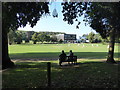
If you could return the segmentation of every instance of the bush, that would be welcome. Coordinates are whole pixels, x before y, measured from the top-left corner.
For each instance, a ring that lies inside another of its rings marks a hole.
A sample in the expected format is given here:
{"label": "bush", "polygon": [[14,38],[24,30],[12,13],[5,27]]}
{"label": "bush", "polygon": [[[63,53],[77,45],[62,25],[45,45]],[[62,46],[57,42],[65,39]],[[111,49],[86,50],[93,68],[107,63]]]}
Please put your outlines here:
{"label": "bush", "polygon": [[59,43],[63,43],[63,40],[61,39],[60,38]]}
{"label": "bush", "polygon": [[29,43],[29,39],[27,37],[25,40],[25,43]]}

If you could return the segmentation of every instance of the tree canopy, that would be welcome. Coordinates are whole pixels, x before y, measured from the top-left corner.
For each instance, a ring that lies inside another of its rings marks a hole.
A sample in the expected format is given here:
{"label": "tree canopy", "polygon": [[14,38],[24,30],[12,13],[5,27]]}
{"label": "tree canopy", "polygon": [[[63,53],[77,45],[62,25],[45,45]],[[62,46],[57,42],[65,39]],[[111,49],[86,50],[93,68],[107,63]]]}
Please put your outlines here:
{"label": "tree canopy", "polygon": [[64,2],[63,4],[62,2],[63,10],[63,14],[64,18],[63,20],[68,22],[68,24],[73,24],[75,20],[76,21],[78,22],[77,28],[79,28],[80,23],[79,21],[79,17],[83,15],[84,16],[84,20],[82,21],[84,21],[88,24],[95,30],[96,30],[96,32],[100,33],[100,35],[104,38],[108,37],[110,34],[111,29],[115,29],[115,32],[118,36],[120,33],[120,29],[119,31],[120,25],[119,27],[120,21],[120,11],[119,13],[120,7],[120,1],[119,3],[117,2],[106,2],[108,3],[102,2]]}
{"label": "tree canopy", "polygon": [[35,26],[38,20],[40,20],[41,16],[44,15],[48,14],[49,12],[48,3],[46,2],[40,2],[42,3],[36,2],[3,2],[2,5],[2,22],[4,26],[2,27],[7,27],[5,28],[15,30],[19,27],[25,27],[27,23],[31,25],[31,27]]}

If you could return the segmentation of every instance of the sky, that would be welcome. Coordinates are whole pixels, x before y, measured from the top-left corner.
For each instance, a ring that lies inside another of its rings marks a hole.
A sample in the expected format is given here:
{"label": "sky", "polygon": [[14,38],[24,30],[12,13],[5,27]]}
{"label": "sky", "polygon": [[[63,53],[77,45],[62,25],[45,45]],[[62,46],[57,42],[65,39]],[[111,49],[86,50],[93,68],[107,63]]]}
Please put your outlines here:
{"label": "sky", "polygon": [[[76,21],[73,25],[69,25],[67,22],[63,21],[63,15],[61,11],[62,11],[62,9],[61,2],[52,2],[50,6],[49,5],[50,15],[48,16],[44,16],[41,18],[40,19],[37,23],[36,26],[32,27],[34,28],[29,27],[31,26],[27,24],[26,27],[22,28],[23,27],[18,28],[18,30],[31,31],[41,32],[42,31],[57,32],[63,32],[67,34],[75,34],[77,35],[77,39],[79,39],[79,36],[82,36],[84,34],[90,34],[88,33],[92,32],[96,33],[92,28],[87,25],[86,27],[83,21],[82,22],[83,17],[80,17],[81,25],[80,23],[79,29],[76,29],[77,22]],[[52,13],[54,9],[56,9],[58,14],[58,17],[56,18],[55,19],[52,15]]]}

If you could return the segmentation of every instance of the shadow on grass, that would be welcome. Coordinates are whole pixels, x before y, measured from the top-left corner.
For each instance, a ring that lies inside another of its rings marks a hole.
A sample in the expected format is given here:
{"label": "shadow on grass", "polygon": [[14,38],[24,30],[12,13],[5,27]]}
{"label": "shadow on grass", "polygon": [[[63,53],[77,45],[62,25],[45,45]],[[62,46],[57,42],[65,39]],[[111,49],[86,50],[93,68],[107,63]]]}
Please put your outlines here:
{"label": "shadow on grass", "polygon": [[39,62],[41,63],[35,62],[21,62],[19,63],[20,62],[17,63],[15,68],[39,68],[40,69],[46,67],[47,63],[48,62]]}
{"label": "shadow on grass", "polygon": [[[45,59],[43,58],[50,60],[54,60],[58,59],[58,58],[60,54],[59,52],[45,52],[47,53],[43,52],[45,53],[39,52],[41,53],[22,53],[10,54],[11,59],[25,59],[23,58],[27,59],[25,58],[31,58],[32,60],[32,58]],[[78,60],[79,59],[83,58],[84,59],[103,59],[107,57],[107,52],[74,52],[74,55],[77,55]],[[115,53],[115,56],[113,57],[118,58],[118,53]],[[68,53],[69,52],[65,53],[68,54]]]}
{"label": "shadow on grass", "polygon": [[[77,65],[67,65],[69,64],[64,65],[61,67],[56,63],[51,63],[51,78],[52,82],[51,83],[53,88],[117,88],[118,86],[118,65],[114,64],[108,64],[104,62],[88,62],[86,61],[82,63],[78,63]],[[47,77],[46,79],[47,73],[47,62],[23,62],[25,63],[20,62],[18,63],[16,63],[16,68],[11,69],[4,72],[3,73],[3,88],[46,88],[47,82]]]}

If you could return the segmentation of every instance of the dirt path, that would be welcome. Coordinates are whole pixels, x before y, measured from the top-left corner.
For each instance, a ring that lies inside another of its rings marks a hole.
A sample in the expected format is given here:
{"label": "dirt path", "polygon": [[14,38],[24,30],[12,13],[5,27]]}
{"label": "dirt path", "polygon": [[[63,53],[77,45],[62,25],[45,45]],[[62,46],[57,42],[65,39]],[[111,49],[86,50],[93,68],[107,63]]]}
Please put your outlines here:
{"label": "dirt path", "polygon": [[54,61],[59,59],[57,58],[31,58],[33,59],[29,58],[24,58],[22,59],[10,59],[14,62],[18,62],[17,61],[19,62],[22,61],[20,62],[25,61]]}

